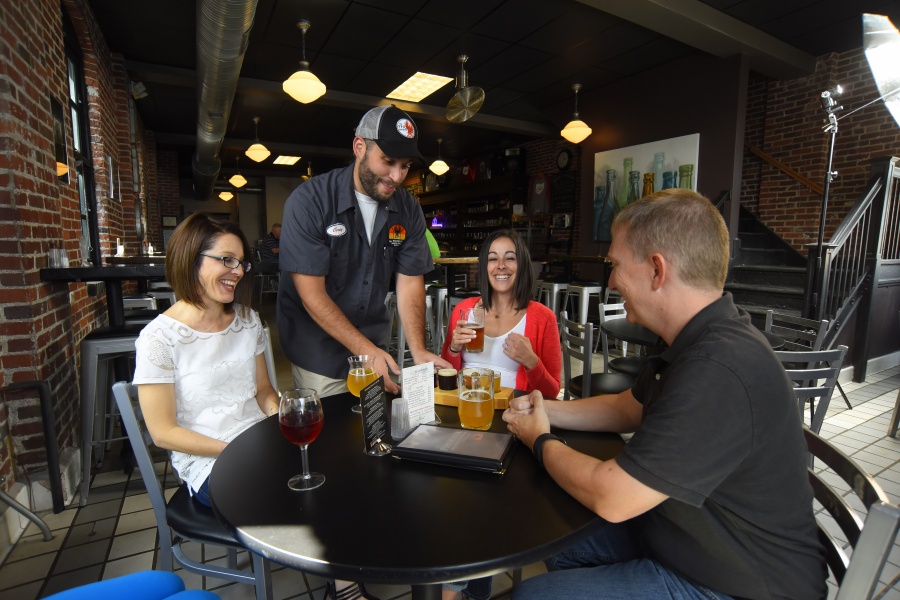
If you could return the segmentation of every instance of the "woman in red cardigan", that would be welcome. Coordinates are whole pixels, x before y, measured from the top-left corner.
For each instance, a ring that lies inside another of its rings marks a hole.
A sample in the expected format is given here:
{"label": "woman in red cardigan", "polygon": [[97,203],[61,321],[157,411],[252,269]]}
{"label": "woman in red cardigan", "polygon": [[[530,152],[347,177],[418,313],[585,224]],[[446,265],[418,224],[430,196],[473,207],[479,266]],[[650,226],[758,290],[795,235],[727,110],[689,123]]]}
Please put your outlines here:
{"label": "woman in red cardigan", "polygon": [[[466,299],[457,305],[450,316],[448,331],[441,355],[456,368],[482,366],[501,373],[501,386],[525,392],[540,390],[545,398],[556,398],[560,390],[561,368],[561,350],[556,316],[549,308],[531,299],[534,278],[528,250],[520,235],[512,230],[500,230],[491,234],[482,245],[479,256],[479,285],[481,297]],[[466,342],[474,339],[474,330],[464,327],[460,311],[477,305],[485,308],[485,345],[482,353],[469,353],[464,348]]]}

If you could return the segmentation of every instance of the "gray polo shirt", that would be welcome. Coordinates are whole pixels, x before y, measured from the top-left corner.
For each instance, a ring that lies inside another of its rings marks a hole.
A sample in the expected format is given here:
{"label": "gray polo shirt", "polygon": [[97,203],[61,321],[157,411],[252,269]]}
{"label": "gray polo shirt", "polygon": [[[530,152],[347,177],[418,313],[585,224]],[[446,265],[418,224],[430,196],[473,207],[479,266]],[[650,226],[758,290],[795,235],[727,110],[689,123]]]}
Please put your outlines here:
{"label": "gray polo shirt", "polygon": [[291,272],[325,277],[326,291],[348,319],[364,336],[381,348],[387,349],[390,323],[385,301],[393,272],[411,276],[422,275],[434,268],[425,236],[425,222],[419,203],[403,188],[399,188],[389,200],[379,204],[370,246],[354,190],[352,165],[310,179],[296,188],[285,202],[280,243],[280,266],[283,273],[277,304],[277,323],[283,351],[292,363],[315,373],[338,379],[346,377],[350,352],[315,323],[304,307],[290,278]]}

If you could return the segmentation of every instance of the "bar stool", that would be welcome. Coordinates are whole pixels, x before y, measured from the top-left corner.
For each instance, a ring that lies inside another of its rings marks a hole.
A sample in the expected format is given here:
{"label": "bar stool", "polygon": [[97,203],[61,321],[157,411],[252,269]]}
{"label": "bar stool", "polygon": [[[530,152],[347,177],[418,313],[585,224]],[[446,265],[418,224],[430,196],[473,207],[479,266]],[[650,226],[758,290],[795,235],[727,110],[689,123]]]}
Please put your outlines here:
{"label": "bar stool", "polygon": [[123,296],[123,306],[124,310],[157,310],[157,303],[155,297],[149,294],[144,294],[142,295],[135,295]]}
{"label": "bar stool", "polygon": [[551,309],[554,314],[559,318],[560,307],[558,303],[560,293],[566,293],[569,283],[556,282],[544,280],[538,280],[537,287],[536,300]]}
{"label": "bar stool", "polygon": [[391,325],[391,335],[388,347],[388,352],[394,352],[397,365],[403,369],[406,358],[407,351],[406,342],[398,307],[396,292],[389,292],[386,298],[386,303],[389,312]]}
{"label": "bar stool", "polygon": [[[570,299],[577,301],[578,313],[580,323],[586,323],[588,318],[590,299],[593,295],[597,297],[598,303],[602,301],[602,296],[603,288],[601,284],[594,282],[574,282],[569,284],[564,294],[563,307],[567,312],[569,309],[569,303]],[[572,314],[575,314],[573,310]]]}
{"label": "bar stool", "polygon": [[447,297],[447,289],[446,285],[440,284],[431,284],[427,290],[427,295],[431,302],[433,326],[434,328],[432,335],[432,351],[436,354],[440,355],[444,340],[446,330],[445,315],[444,309]]}
{"label": "bar stool", "polygon": [[80,346],[81,352],[81,442],[83,476],[81,494],[81,506],[86,504],[90,486],[92,457],[99,466],[103,459],[106,442],[113,441],[110,436],[114,424],[106,425],[108,418],[116,413],[107,409],[114,404],[110,393],[111,385],[109,369],[109,360],[122,357],[135,357],[135,342],[144,325],[127,325],[121,329],[102,327],[93,331],[83,339]]}

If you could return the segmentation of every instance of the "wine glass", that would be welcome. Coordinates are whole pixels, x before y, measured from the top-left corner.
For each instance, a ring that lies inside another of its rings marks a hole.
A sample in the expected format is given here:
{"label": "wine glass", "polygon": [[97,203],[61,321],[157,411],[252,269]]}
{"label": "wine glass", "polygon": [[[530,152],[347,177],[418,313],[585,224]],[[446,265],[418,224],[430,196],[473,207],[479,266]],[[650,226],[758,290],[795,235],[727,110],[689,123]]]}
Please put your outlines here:
{"label": "wine glass", "polygon": [[288,390],[283,393],[279,405],[279,423],[282,432],[287,439],[300,447],[301,451],[303,472],[290,478],[287,485],[291,489],[297,491],[304,491],[313,489],[322,485],[326,479],[323,474],[309,471],[307,452],[307,446],[317,438],[323,428],[324,418],[322,403],[316,390],[308,388],[301,388]]}
{"label": "wine glass", "polygon": [[[359,398],[362,389],[377,379],[378,375],[375,369],[375,357],[368,355],[355,355],[347,358],[350,366],[347,379],[347,385],[350,393]],[[358,413],[362,412],[361,403],[352,407],[353,411]]]}

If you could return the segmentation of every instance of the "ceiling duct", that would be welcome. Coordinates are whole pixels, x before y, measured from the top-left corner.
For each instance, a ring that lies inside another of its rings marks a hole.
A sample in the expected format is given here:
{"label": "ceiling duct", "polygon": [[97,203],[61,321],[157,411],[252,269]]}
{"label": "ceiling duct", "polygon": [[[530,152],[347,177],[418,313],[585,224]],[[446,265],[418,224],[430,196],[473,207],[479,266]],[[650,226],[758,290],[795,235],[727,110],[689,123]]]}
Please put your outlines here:
{"label": "ceiling duct", "polygon": [[197,79],[198,101],[197,145],[192,163],[194,179],[194,193],[200,199],[210,198],[221,167],[219,152],[225,136],[228,120],[251,30],[258,0],[199,0],[197,7]]}

